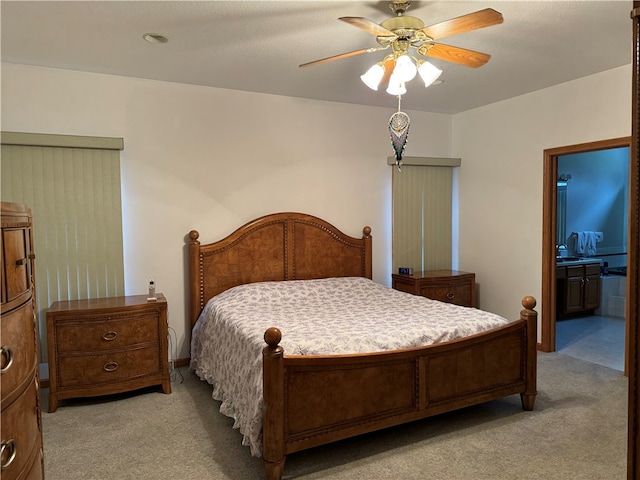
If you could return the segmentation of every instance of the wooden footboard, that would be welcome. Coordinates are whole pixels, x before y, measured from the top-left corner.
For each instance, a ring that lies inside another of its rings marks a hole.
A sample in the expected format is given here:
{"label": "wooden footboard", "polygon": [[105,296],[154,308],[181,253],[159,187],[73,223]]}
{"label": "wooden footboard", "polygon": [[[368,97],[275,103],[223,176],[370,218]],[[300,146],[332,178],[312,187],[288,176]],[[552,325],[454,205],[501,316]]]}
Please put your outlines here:
{"label": "wooden footboard", "polygon": [[288,356],[279,345],[281,333],[276,327],[265,331],[263,394],[265,407],[263,421],[263,456],[268,480],[281,480],[287,454],[353,436],[518,393],[520,393],[524,410],[533,410],[536,394],[537,314],[534,310],[536,302],[533,297],[525,297],[519,320],[494,330],[446,343],[399,351],[358,355],[328,356]]}

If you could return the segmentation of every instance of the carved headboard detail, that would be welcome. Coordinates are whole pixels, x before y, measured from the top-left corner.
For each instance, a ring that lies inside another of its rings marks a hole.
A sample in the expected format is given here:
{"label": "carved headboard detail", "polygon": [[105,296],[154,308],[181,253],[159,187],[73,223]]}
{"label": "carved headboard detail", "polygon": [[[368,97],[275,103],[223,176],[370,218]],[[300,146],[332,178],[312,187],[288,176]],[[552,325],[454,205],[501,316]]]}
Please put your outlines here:
{"label": "carved headboard detail", "polygon": [[192,327],[207,301],[213,296],[237,285],[266,281],[280,281],[352,276],[372,277],[372,256],[371,229],[367,225],[363,229],[363,238],[356,238],[345,234],[326,221],[308,214],[287,212],[263,216],[244,225],[223,239],[213,243],[200,245],[198,232],[194,230],[189,233],[189,244],[190,319]]}

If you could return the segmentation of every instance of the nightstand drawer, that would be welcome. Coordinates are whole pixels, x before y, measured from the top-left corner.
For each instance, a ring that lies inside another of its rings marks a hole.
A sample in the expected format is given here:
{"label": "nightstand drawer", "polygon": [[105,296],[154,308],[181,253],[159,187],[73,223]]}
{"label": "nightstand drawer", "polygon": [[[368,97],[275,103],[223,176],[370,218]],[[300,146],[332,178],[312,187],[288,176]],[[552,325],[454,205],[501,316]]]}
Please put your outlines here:
{"label": "nightstand drawer", "polygon": [[152,342],[159,343],[159,315],[152,312],[136,315],[126,314],[120,315],[120,320],[114,315],[108,316],[82,317],[58,320],[56,331],[56,343],[59,353],[99,351],[113,350],[123,347]]}
{"label": "nightstand drawer", "polygon": [[408,275],[392,274],[392,286],[394,289],[444,302],[470,307],[476,307],[476,298],[475,273],[451,270],[433,270],[429,271],[418,272]]}
{"label": "nightstand drawer", "polygon": [[422,288],[420,292],[421,295],[432,299],[454,304],[466,306],[467,305],[472,305],[471,292],[469,283],[462,284],[442,285],[436,285],[426,288]]}
{"label": "nightstand drawer", "polygon": [[62,387],[91,386],[101,383],[110,383],[150,375],[158,375],[162,373],[162,363],[158,346],[153,346],[145,348],[131,349],[119,352],[113,352],[97,355],[63,356],[59,358],[58,373],[58,386]]}

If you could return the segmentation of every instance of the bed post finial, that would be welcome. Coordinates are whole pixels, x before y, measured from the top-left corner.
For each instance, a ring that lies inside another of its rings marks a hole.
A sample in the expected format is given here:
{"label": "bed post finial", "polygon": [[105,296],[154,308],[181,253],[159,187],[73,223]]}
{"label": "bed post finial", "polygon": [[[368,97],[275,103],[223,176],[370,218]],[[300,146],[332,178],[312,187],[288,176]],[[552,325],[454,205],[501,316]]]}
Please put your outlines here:
{"label": "bed post finial", "polygon": [[264,339],[270,348],[275,349],[278,345],[282,338],[281,332],[278,328],[274,327],[270,327],[265,331],[264,335]]}
{"label": "bed post finial", "polygon": [[522,306],[527,310],[532,311],[535,307],[537,303],[535,298],[532,296],[524,296],[522,300]]}
{"label": "bed post finial", "polygon": [[189,232],[190,243],[194,243],[198,242],[199,234],[199,232],[195,230],[193,230]]}
{"label": "bed post finial", "polygon": [[371,231],[371,227],[369,226],[364,226],[363,229],[363,238],[367,238],[370,237]]}

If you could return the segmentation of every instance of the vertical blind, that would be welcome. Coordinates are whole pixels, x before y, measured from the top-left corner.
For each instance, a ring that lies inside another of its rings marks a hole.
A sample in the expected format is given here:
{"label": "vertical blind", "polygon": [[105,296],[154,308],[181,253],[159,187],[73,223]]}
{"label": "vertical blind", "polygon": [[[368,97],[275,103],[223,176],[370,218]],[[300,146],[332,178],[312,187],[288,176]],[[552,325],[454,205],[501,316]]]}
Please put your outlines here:
{"label": "vertical blind", "polygon": [[399,171],[393,168],[393,219],[392,264],[394,273],[400,267],[409,267],[416,271],[439,269],[450,269],[452,264],[452,190],[453,170],[451,166],[429,165],[405,165]]}
{"label": "vertical blind", "polygon": [[[24,204],[32,209],[36,275],[36,292],[41,338],[46,339],[45,311],[55,301],[124,295],[123,241],[119,153],[123,140],[98,138],[95,144],[86,141],[96,137],[70,137],[54,135],[20,134],[2,131],[1,200]],[[46,356],[46,341],[41,341],[41,353]],[[81,149],[68,145],[82,145]]]}

